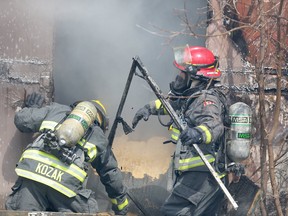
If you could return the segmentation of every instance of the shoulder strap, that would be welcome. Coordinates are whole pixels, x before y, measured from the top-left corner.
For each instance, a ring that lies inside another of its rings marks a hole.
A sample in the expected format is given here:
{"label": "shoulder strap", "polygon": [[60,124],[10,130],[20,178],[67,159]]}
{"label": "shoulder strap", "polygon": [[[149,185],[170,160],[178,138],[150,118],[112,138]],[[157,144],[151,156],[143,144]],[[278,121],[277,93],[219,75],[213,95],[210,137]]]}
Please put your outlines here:
{"label": "shoulder strap", "polygon": [[229,108],[231,104],[230,100],[228,99],[227,98],[225,94],[221,91],[219,89],[215,89],[215,91],[218,95],[219,96],[219,100],[220,100],[224,108],[224,126],[229,127],[230,125],[230,120],[228,115],[229,113]]}

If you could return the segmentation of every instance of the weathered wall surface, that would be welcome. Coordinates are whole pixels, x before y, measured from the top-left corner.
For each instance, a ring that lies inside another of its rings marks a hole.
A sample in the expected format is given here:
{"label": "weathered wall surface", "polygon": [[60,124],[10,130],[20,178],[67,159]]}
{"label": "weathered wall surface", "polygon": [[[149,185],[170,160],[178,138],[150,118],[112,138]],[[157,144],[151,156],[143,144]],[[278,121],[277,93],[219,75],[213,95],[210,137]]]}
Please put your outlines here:
{"label": "weathered wall surface", "polygon": [[[243,162],[246,166],[246,175],[252,178],[256,183],[260,182],[259,172],[255,174],[260,165],[260,145],[259,96],[257,92],[253,92],[258,86],[256,80],[255,65],[252,64],[259,58],[259,32],[252,28],[245,28],[243,29],[241,38],[237,38],[238,42],[241,39],[241,43],[235,44],[230,37],[232,33],[228,35],[229,24],[231,28],[236,27],[233,23],[236,19],[234,15],[238,15],[240,21],[249,21],[253,24],[259,12],[259,5],[253,5],[257,2],[247,0],[237,1],[234,6],[235,1],[223,1],[211,0],[211,9],[213,12],[212,20],[207,29],[207,35],[209,35],[206,41],[207,47],[220,57],[220,67],[224,73],[222,83],[228,86],[235,85],[236,89],[240,90],[236,95],[236,100],[245,102],[250,105],[253,111],[253,138],[249,158]],[[276,81],[275,71],[266,69],[264,77],[265,99],[265,113],[261,115],[266,116],[266,122],[265,129],[269,134],[275,121],[279,122],[275,136],[272,142],[274,146],[274,158],[279,159],[276,169],[276,175],[280,191],[286,193],[287,183],[287,153],[288,118],[287,83],[288,85],[287,72],[287,68],[281,79],[282,84],[281,89],[283,93],[281,100],[280,115],[278,120],[274,118],[276,103]],[[266,57],[264,61],[264,67],[275,67],[276,45],[267,43]],[[271,0],[264,3],[264,9],[271,8],[269,12],[271,15],[273,11],[277,11],[277,6],[279,6],[276,1]],[[275,38],[275,22],[269,21],[265,27],[270,29],[271,38]],[[287,16],[287,4],[284,4],[283,17]],[[229,4],[230,11],[223,15],[226,11],[222,9]],[[287,48],[287,36],[283,41],[282,46]],[[240,51],[246,50],[246,61]],[[233,17],[234,19],[229,20],[229,16]],[[226,29],[223,23],[227,24]],[[224,22],[224,18],[228,19]],[[285,34],[284,31],[280,34]],[[283,157],[278,157],[282,154]],[[243,47],[240,47],[242,43]]]}
{"label": "weathered wall surface", "polygon": [[[53,1],[36,0],[5,0],[0,2],[0,84],[1,82],[0,91],[0,153],[0,209],[4,209],[4,205],[6,197],[11,191],[11,187],[16,179],[16,175],[14,171],[15,165],[20,156],[22,151],[31,138],[31,135],[25,135],[16,130],[13,121],[15,111],[18,106],[22,106],[23,100],[26,95],[33,91],[39,91],[46,95],[46,101],[51,100],[53,94],[52,71],[53,35],[54,18],[53,13],[54,9],[54,5]],[[44,11],[41,4],[46,6]]]}

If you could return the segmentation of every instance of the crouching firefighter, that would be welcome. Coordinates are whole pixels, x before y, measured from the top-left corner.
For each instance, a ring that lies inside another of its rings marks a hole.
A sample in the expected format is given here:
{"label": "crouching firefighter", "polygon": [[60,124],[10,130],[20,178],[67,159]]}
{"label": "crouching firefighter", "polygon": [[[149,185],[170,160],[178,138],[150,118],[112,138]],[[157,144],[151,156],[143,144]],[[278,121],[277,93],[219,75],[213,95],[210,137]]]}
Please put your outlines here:
{"label": "crouching firefighter", "polygon": [[[211,216],[216,215],[222,201],[224,194],[219,185],[195,149],[192,145],[197,144],[207,160],[214,168],[224,185],[228,186],[228,179],[223,164],[225,157],[225,151],[219,151],[224,144],[225,130],[225,121],[227,113],[227,101],[225,96],[215,85],[222,73],[218,68],[218,62],[217,58],[211,51],[204,47],[186,45],[186,47],[181,47],[174,50],[175,59],[174,64],[177,69],[178,73],[175,80],[170,83],[170,91],[168,95],[169,102],[182,121],[187,126],[181,133],[172,123],[168,125],[172,132],[171,141],[176,144],[173,160],[174,172],[176,177],[170,194],[162,207],[163,215],[172,216]],[[163,115],[169,113],[163,107],[160,100],[156,100],[147,104],[136,112],[131,125],[134,129],[141,119],[147,121],[150,115]]]}
{"label": "crouching firefighter", "polygon": [[42,106],[44,101],[43,97],[37,93],[31,93],[24,102],[25,107],[16,113],[14,121],[15,125],[21,132],[28,133],[40,132],[38,136],[24,151],[15,169],[18,178],[6,202],[6,210],[43,211],[87,213],[96,213],[99,211],[97,202],[93,191],[86,188],[88,173],[89,162],[97,172],[112,203],[112,208],[116,215],[126,215],[128,209],[127,188],[123,185],[122,175],[114,155],[110,148],[107,148],[107,140],[105,136],[105,132],[108,127],[108,121],[105,108],[100,101],[96,100],[77,102],[71,106],[62,105],[57,103],[52,103],[46,106]]}

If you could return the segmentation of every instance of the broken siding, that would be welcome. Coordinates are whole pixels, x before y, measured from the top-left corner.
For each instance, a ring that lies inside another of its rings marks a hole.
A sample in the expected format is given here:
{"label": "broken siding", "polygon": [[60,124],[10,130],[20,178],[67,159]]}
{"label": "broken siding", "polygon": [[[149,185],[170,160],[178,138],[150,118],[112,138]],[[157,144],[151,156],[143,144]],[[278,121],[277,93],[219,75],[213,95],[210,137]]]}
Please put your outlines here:
{"label": "broken siding", "polygon": [[47,102],[52,99],[53,93],[52,64],[54,21],[54,5],[53,1],[36,0],[23,0],[19,1],[13,0],[0,2],[0,29],[1,33],[0,38],[0,81],[1,85],[0,90],[0,119],[0,165],[1,169],[0,182],[0,209],[4,209],[4,204],[7,196],[11,191],[11,187],[14,183],[17,177],[14,170],[22,151],[31,139],[31,134],[21,134],[15,127],[13,121],[16,108],[22,106],[25,95],[33,91],[41,91],[46,97]]}

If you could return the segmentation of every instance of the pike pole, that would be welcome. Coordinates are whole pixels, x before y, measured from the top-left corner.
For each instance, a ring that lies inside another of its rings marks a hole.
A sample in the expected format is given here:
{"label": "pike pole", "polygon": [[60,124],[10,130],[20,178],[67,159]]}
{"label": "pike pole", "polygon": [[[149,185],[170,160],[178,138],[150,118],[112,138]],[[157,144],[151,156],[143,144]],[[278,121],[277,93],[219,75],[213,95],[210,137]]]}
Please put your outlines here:
{"label": "pike pole", "polygon": [[[182,131],[186,128],[185,127],[181,120],[168,101],[167,101],[158,85],[155,82],[149,75],[147,70],[143,64],[138,56],[137,56],[133,58],[133,66],[136,63],[137,68],[139,69],[143,76],[142,78],[144,78],[147,82],[168,113],[179,130]],[[219,177],[217,173],[212,166],[205,157],[205,156],[197,144],[193,144],[193,146],[201,158],[204,163],[207,167],[217,182],[220,187],[223,191],[233,206],[233,207],[236,211],[238,207],[238,205],[224,184]]]}
{"label": "pike pole", "polygon": [[[126,83],[118,109],[116,115],[115,119],[111,128],[110,132],[108,136],[108,146],[111,150],[112,148],[112,147],[117,128],[118,124],[118,123],[122,123],[123,128],[124,132],[126,135],[132,132],[133,131],[130,127],[123,119],[121,116],[123,109],[128,93],[134,74],[135,76],[136,67],[136,63],[137,62],[133,61]],[[142,205],[134,196],[128,189],[127,194],[127,196],[132,200],[138,209],[142,212],[144,216],[148,216],[149,214]]]}

